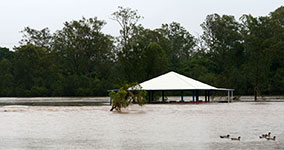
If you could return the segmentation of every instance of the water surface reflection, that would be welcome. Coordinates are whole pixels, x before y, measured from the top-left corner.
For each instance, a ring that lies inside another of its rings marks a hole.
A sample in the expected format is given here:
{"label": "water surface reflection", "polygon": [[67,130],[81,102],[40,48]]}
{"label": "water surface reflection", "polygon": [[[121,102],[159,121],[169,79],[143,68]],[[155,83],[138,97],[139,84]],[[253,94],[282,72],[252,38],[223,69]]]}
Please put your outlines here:
{"label": "water surface reflection", "polygon": [[[3,149],[154,149],[241,149],[284,149],[284,134],[283,130],[284,122],[283,118],[284,114],[284,103],[280,102],[243,103],[239,103],[217,103],[194,105],[195,104],[183,105],[171,105],[167,104],[157,105],[146,105],[143,107],[133,105],[121,113],[109,112],[110,106],[57,107],[53,106],[0,106],[0,147]],[[259,135],[269,131],[277,137],[276,141],[268,141],[259,139]],[[241,141],[233,141],[226,139],[220,139],[218,135],[224,135],[229,134],[234,137],[241,136]]]}

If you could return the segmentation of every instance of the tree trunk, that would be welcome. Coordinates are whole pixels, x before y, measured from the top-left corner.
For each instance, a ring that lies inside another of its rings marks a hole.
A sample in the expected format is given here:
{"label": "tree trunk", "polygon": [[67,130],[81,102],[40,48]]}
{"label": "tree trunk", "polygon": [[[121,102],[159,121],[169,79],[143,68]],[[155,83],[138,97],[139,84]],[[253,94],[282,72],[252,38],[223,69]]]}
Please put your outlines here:
{"label": "tree trunk", "polygon": [[256,86],[254,89],[254,100],[257,101],[257,95],[258,91]]}
{"label": "tree trunk", "polygon": [[112,111],[113,111],[113,109],[117,108],[115,106],[111,106],[113,107],[109,110]]}

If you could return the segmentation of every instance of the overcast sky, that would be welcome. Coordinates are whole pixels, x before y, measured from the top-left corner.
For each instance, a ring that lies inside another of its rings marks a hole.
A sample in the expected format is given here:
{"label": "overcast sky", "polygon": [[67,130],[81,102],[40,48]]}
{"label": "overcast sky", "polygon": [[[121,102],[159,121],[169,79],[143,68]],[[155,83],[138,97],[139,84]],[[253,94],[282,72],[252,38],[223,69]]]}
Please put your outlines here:
{"label": "overcast sky", "polygon": [[103,32],[117,37],[120,28],[116,22],[110,19],[112,13],[117,10],[117,6],[129,7],[133,9],[137,9],[140,15],[145,17],[140,23],[145,27],[153,29],[160,27],[162,23],[180,22],[189,32],[195,36],[202,33],[200,25],[208,14],[216,13],[220,14],[233,15],[238,19],[242,14],[250,14],[254,16],[265,16],[279,7],[284,4],[284,0],[200,0],[1,0],[0,3],[0,47],[6,47],[11,48],[17,45],[22,36],[23,35],[19,32],[28,26],[38,30],[47,27],[53,32],[62,28],[65,21],[77,20],[83,17],[97,17],[101,20],[105,20],[108,24],[104,26]]}

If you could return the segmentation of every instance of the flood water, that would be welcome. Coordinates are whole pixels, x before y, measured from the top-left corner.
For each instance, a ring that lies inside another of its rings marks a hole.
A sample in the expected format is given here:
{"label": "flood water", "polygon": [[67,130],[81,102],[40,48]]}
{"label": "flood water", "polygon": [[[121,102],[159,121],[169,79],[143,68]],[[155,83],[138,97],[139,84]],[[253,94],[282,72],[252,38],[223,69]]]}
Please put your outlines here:
{"label": "flood water", "polygon": [[[184,104],[151,104],[141,107],[137,105],[132,105],[121,113],[113,112],[109,112],[110,106],[40,106],[28,106],[18,105],[0,106],[0,149],[41,149],[102,149],[111,150],[116,149],[120,150],[129,149],[141,150],[148,149],[153,150],[176,149],[246,149],[284,149],[284,102],[235,102],[233,103]],[[269,132],[276,137],[276,141],[271,141],[259,139],[259,135]],[[241,141],[233,141],[229,139],[222,139],[218,136],[230,134],[233,137],[241,136]]]}

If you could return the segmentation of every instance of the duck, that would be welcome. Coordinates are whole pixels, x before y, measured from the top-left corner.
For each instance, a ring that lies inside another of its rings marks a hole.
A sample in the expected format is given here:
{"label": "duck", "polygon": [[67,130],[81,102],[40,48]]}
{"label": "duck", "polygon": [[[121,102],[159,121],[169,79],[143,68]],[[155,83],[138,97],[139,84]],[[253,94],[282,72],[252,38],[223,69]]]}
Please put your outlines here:
{"label": "duck", "polygon": [[240,137],[241,139],[240,135],[238,138],[231,138],[231,140],[235,140],[240,141]]}
{"label": "duck", "polygon": [[267,138],[268,134],[263,134],[259,136],[260,139],[265,138]]}
{"label": "duck", "polygon": [[229,138],[230,137],[229,133],[228,135],[221,135],[220,138]]}
{"label": "duck", "polygon": [[263,134],[260,136],[258,137],[261,139],[265,138],[267,137]]}
{"label": "duck", "polygon": [[270,138],[271,134],[271,132],[268,132],[267,136],[265,137]]}
{"label": "duck", "polygon": [[271,140],[275,141],[276,140],[276,136],[273,136],[273,138],[269,137],[266,138],[267,140]]}
{"label": "duck", "polygon": [[260,136],[259,137],[260,139],[265,138],[270,138],[271,134],[271,132],[268,132],[268,134],[263,134]]}

